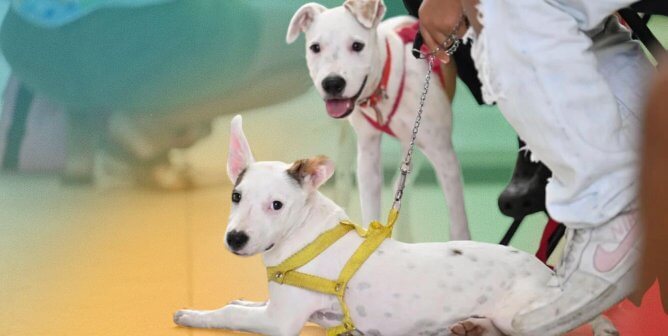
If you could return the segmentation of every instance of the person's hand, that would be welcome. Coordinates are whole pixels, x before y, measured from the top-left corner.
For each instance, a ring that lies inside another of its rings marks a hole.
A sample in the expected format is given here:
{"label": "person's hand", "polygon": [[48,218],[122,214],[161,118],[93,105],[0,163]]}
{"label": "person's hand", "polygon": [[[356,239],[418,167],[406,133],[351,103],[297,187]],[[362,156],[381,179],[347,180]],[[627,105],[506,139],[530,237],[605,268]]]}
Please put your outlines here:
{"label": "person's hand", "polygon": [[[453,33],[458,37],[462,37],[465,33],[467,29],[466,24],[460,24],[458,31],[454,32],[455,27],[461,22],[463,15],[463,9],[460,0],[424,0],[421,5],[419,11],[419,15],[420,31],[426,45],[432,53],[435,49],[444,50],[451,45],[452,41],[448,41],[448,37]],[[435,54],[442,62],[447,63],[450,57],[444,52],[440,51]],[[444,41],[447,45],[443,46]]]}

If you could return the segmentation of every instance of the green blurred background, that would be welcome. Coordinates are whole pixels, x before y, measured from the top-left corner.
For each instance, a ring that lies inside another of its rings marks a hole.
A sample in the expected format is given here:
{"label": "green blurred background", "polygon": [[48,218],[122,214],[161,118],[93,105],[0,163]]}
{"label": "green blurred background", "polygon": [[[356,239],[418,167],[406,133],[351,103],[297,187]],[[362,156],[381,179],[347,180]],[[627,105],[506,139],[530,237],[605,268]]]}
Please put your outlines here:
{"label": "green blurred background", "polygon": [[[335,158],[339,150],[339,141],[345,121],[330,120],[306,73],[302,40],[287,47],[283,37],[291,15],[304,1],[200,1],[173,1],[140,8],[116,7],[101,9],[56,29],[39,27],[28,23],[13,11],[7,15],[1,31],[3,54],[12,64],[11,73],[23,79],[31,90],[42,93],[64,104],[67,108],[84,114],[102,110],[122,111],[127,114],[141,115],[144,119],[161,118],[202,121],[218,115],[212,134],[181,154],[181,158],[202,169],[223,172],[229,120],[234,113],[243,113],[247,132],[258,158],[289,161],[312,154],[326,154]],[[510,177],[517,150],[515,134],[495,107],[477,106],[464,84],[459,83],[454,104],[454,144],[463,167],[467,207],[474,239],[497,242],[511,220],[501,216],[496,207],[496,198]],[[411,232],[399,232],[399,239],[415,241],[447,240],[447,209],[431,168],[427,163],[421,165],[416,186],[409,189],[406,213],[401,219],[421,224],[411,226]],[[545,218],[542,214],[531,217],[518,233],[515,244],[527,250],[535,250]],[[400,151],[395,139],[385,138],[382,149],[386,183],[384,205],[389,205],[389,182],[398,166]],[[654,18],[650,25],[664,42],[668,39],[666,18]],[[388,1],[388,17],[405,13],[401,1]],[[348,209],[354,219],[360,219],[357,196],[350,198]],[[0,67],[0,80],[5,81],[11,69],[3,60]],[[325,5],[334,6],[339,1],[323,1]],[[8,3],[2,2],[4,13]],[[204,108],[191,108],[204,104]]]}

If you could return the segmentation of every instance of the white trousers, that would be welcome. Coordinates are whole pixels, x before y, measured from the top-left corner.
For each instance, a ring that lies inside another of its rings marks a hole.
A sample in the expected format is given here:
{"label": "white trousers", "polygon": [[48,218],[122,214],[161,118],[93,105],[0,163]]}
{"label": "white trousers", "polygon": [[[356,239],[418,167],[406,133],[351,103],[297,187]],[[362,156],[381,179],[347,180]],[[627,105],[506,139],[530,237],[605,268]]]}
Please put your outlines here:
{"label": "white trousers", "polygon": [[638,140],[646,89],[653,70],[637,42],[631,40],[630,34],[611,14],[635,0],[598,1],[586,0],[481,0],[479,7],[482,30],[473,45],[472,53],[483,87],[483,95],[488,102],[496,102],[507,120],[526,143],[536,159],[546,164],[554,173],[547,187],[546,204],[551,217],[573,228],[593,227],[602,224],[634,204],[637,198],[639,153]]}

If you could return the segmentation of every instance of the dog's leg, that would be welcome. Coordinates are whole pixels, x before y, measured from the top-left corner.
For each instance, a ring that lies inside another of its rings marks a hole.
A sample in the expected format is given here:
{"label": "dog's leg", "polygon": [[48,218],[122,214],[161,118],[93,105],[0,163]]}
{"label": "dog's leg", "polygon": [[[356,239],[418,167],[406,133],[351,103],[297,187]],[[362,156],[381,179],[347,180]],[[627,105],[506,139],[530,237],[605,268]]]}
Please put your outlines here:
{"label": "dog's leg", "polygon": [[244,304],[233,303],[219,309],[207,311],[189,310],[180,310],[175,313],[173,319],[176,324],[182,326],[200,328],[206,328],[225,329],[257,333],[265,335],[290,336],[297,335],[308,318],[309,314],[302,314],[289,306],[278,307],[278,305],[269,305],[254,306],[243,300]]}
{"label": "dog's leg", "polygon": [[381,151],[380,147],[381,141],[381,132],[368,133],[364,134],[358,131],[357,164],[357,181],[359,188],[364,226],[368,225],[371,221],[379,219],[380,215],[380,204],[383,178],[382,174]]}
{"label": "dog's leg", "polygon": [[105,133],[106,119],[105,114],[97,111],[93,111],[70,109],[67,115],[68,119],[67,142],[67,161],[60,180],[67,184],[88,184],[93,183],[95,155],[101,138],[100,135]]}
{"label": "dog's leg", "polygon": [[452,334],[458,336],[503,336],[500,330],[496,328],[490,319],[483,317],[473,316],[471,317],[457,322],[450,326],[449,328]]}
{"label": "dog's leg", "polygon": [[238,300],[234,300],[229,303],[231,305],[237,305],[251,307],[262,307],[267,305],[268,301],[261,302],[249,301],[241,299],[236,299]]}
{"label": "dog's leg", "polygon": [[470,232],[468,226],[463,194],[463,181],[460,166],[449,135],[442,134],[442,129],[435,129],[430,132],[424,132],[436,135],[430,139],[426,145],[421,142],[418,144],[420,148],[430,161],[435,170],[438,179],[446,199],[451,219],[450,228],[450,240],[466,240],[470,239]]}
{"label": "dog's leg", "polygon": [[341,130],[339,138],[339,146],[337,158],[337,169],[335,173],[335,202],[345,209],[350,205],[350,195],[353,191],[354,169],[354,161],[355,157],[354,153],[355,149],[355,138],[352,129],[348,123],[341,123]]}
{"label": "dog's leg", "polygon": [[595,336],[619,336],[620,334],[616,328],[610,320],[604,316],[601,315],[594,319],[591,323],[593,334]]}

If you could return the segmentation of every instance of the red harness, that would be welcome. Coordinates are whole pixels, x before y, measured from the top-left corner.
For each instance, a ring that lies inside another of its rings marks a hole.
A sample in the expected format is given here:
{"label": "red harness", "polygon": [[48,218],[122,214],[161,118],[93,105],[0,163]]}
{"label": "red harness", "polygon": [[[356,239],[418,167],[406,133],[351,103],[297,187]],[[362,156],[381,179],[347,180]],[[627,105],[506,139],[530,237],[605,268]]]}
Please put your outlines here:
{"label": "red harness", "polygon": [[[403,95],[405,80],[405,61],[403,62],[404,68],[402,72],[397,95],[386,121],[382,123],[382,115],[376,107],[379,102],[387,98],[387,87],[390,77],[392,62],[392,56],[388,40],[386,40],[386,49],[387,57],[384,66],[381,79],[379,85],[372,95],[359,104],[360,107],[371,107],[375,112],[376,118],[371,117],[362,111],[363,117],[376,129],[391,136],[397,137],[390,127],[390,124],[397,111]],[[418,21],[413,24],[399,28],[396,32],[402,40],[404,44],[413,44],[415,36],[419,29]],[[435,62],[432,71],[438,74],[439,80],[444,88],[445,83],[439,62]]]}

